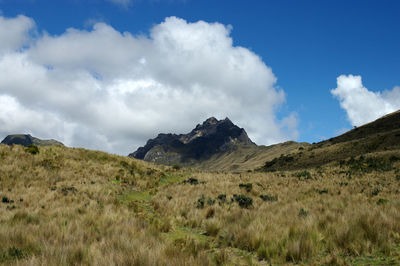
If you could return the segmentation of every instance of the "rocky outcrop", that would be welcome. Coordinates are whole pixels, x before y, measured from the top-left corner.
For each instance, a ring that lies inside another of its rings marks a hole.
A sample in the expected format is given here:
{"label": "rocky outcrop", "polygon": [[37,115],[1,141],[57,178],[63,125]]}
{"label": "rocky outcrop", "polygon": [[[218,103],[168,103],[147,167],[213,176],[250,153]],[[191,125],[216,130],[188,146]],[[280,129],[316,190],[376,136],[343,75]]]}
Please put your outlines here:
{"label": "rocky outcrop", "polygon": [[198,124],[189,134],[159,134],[156,138],[148,140],[145,146],[140,148],[129,156],[135,158],[158,163],[170,165],[176,163],[186,163],[205,160],[218,153],[235,149],[238,145],[257,146],[249,138],[244,129],[235,125],[227,118],[221,120],[211,117],[201,124]]}
{"label": "rocky outcrop", "polygon": [[28,145],[48,146],[65,146],[60,142],[52,139],[50,140],[43,140],[30,136],[32,135],[26,134],[16,134],[12,135],[8,135],[1,143],[1,144],[12,145],[16,144],[17,145],[30,146]]}

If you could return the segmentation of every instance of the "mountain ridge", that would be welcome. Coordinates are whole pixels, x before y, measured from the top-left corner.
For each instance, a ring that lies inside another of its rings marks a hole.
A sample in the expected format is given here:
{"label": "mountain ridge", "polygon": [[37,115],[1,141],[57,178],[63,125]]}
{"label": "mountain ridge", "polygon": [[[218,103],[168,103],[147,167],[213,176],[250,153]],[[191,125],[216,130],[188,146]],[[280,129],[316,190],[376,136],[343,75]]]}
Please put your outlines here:
{"label": "mountain ridge", "polygon": [[276,144],[270,146],[256,145],[248,136],[245,130],[237,126],[228,118],[219,120],[214,117],[210,117],[201,124],[199,124],[190,132],[186,134],[158,134],[156,138],[148,140],[145,146],[139,148],[128,156],[135,158],[156,163],[168,165],[178,164],[182,166],[196,168],[203,170],[214,171],[224,171],[241,172],[255,169],[262,166],[266,161],[282,154],[286,154],[294,151],[301,147],[307,147],[309,143],[299,143],[292,141]]}
{"label": "mountain ridge", "polygon": [[244,129],[234,125],[230,119],[226,118],[222,120],[218,120],[214,117],[210,117],[201,124],[198,124],[193,130],[186,134],[180,134],[164,133],[158,134],[156,138],[148,140],[145,146],[139,148],[134,152],[127,156],[147,161],[165,164],[186,163],[193,161],[204,160],[209,158],[216,153],[223,151],[231,150],[238,145],[243,145],[256,147],[257,145],[251,141]]}
{"label": "mountain ridge", "polygon": [[29,134],[12,134],[7,136],[2,140],[1,144],[5,144],[10,146],[15,144],[25,146],[31,145],[46,146],[64,146],[64,144],[54,139],[44,140],[34,137]]}

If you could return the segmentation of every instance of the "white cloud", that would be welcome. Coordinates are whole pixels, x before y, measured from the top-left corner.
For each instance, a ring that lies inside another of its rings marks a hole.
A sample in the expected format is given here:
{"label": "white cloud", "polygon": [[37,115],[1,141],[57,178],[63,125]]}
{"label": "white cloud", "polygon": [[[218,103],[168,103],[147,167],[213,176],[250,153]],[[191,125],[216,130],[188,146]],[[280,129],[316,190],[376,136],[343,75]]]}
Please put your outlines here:
{"label": "white cloud", "polygon": [[31,19],[22,15],[17,16],[19,17],[13,18],[5,18],[1,16],[0,17],[0,54],[4,52],[21,48],[21,46],[25,45],[29,41],[29,37],[28,33],[34,26],[34,21]]}
{"label": "white cloud", "polygon": [[[35,136],[58,139],[68,145],[99,149],[124,154],[134,151],[140,145],[144,145],[146,140],[162,132],[185,133],[210,116],[221,118],[229,117],[233,122],[246,129],[252,139],[260,144],[271,144],[297,136],[297,120],[294,114],[278,122],[274,113],[285,100],[284,92],[275,88],[276,78],[269,67],[254,53],[243,47],[234,46],[230,35],[231,27],[202,21],[191,23],[175,17],[166,18],[164,22],[153,27],[149,36],[135,36],[128,32],[121,33],[105,23],[96,23],[91,30],[67,29],[63,34],[56,36],[45,34],[30,38],[29,31],[34,25],[32,20],[20,16],[13,19],[0,18],[0,32],[12,19],[19,25],[30,21],[30,28],[26,26],[25,35],[17,30],[15,39],[22,40],[8,45],[0,56],[0,100],[8,104],[0,105],[0,137],[17,132],[28,132]],[[20,47],[27,44],[25,50]]]}
{"label": "white cloud", "polygon": [[400,87],[395,87],[391,90],[385,90],[382,92],[374,92],[369,90],[363,86],[361,76],[346,75],[342,75],[337,78],[337,88],[330,91],[340,102],[340,106],[346,111],[349,120],[353,126],[358,126],[372,121],[382,116],[400,109]]}

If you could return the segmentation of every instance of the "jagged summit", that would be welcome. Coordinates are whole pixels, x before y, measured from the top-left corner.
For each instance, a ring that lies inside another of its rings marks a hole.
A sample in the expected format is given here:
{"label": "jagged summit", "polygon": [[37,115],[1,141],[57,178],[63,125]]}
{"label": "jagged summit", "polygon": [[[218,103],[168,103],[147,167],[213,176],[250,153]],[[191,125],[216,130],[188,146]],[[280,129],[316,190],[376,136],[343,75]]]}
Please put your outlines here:
{"label": "jagged summit", "polygon": [[210,117],[201,124],[198,124],[189,134],[159,134],[156,138],[148,140],[145,146],[140,148],[129,156],[139,159],[166,164],[180,163],[189,161],[206,159],[219,152],[233,149],[238,145],[256,146],[249,138],[244,129],[233,124],[229,118],[219,120],[214,117]]}
{"label": "jagged summit", "polygon": [[58,146],[62,146],[64,145],[60,142],[52,139],[50,140],[42,140],[32,136],[29,134],[12,134],[14,135],[9,135],[1,142],[2,144],[11,145],[15,144],[20,145],[26,146],[30,145],[47,146],[51,146],[53,145]]}

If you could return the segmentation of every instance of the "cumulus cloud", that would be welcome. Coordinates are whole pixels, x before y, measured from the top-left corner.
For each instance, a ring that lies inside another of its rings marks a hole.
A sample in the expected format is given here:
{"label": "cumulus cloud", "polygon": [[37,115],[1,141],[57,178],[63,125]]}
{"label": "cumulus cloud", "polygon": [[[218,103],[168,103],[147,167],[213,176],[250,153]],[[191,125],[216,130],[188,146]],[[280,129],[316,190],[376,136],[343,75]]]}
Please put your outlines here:
{"label": "cumulus cloud", "polygon": [[259,144],[270,144],[296,137],[297,117],[292,115],[280,121],[275,117],[276,110],[285,100],[284,92],[275,88],[276,78],[269,67],[254,53],[244,47],[234,46],[230,33],[233,28],[217,23],[209,23],[202,21],[191,23],[172,16],[152,28],[148,36],[136,36],[128,32],[120,32],[105,23],[96,23],[91,30],[67,29],[62,35],[54,36],[45,33],[31,38],[29,32],[35,25],[32,19],[21,16],[12,19],[0,18],[0,33],[11,22],[24,26],[23,30],[15,31],[14,41],[2,46],[0,53],[0,137],[17,132],[27,132],[41,138],[55,138],[71,146],[78,146],[123,154],[131,152],[148,139],[162,132],[185,133],[211,115],[221,119],[227,117],[246,129],[252,139]]}
{"label": "cumulus cloud", "polygon": [[22,48],[20,47],[24,45],[29,41],[29,37],[28,32],[33,28],[34,24],[34,20],[22,15],[17,16],[19,17],[13,18],[5,18],[1,16],[0,17],[0,53],[9,50]]}
{"label": "cumulus cloud", "polygon": [[337,78],[337,88],[330,91],[339,101],[341,107],[346,111],[349,120],[353,126],[359,126],[377,119],[382,116],[400,109],[400,87],[395,87],[391,90],[385,90],[381,92],[374,92],[369,90],[363,86],[361,76],[346,75],[342,75]]}

